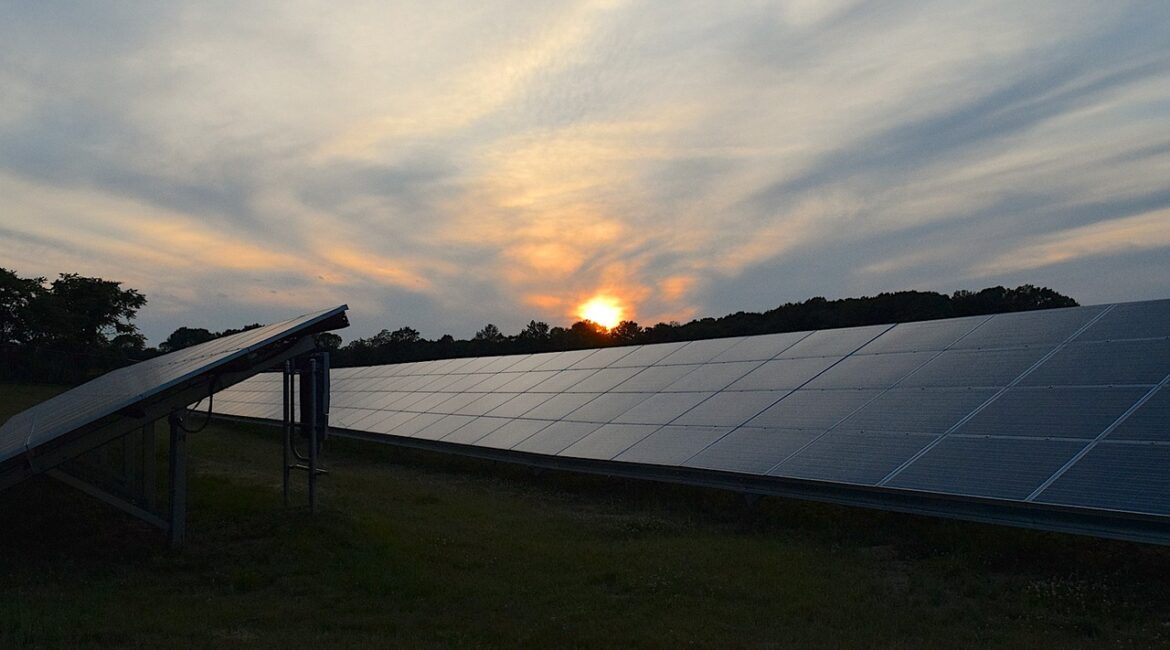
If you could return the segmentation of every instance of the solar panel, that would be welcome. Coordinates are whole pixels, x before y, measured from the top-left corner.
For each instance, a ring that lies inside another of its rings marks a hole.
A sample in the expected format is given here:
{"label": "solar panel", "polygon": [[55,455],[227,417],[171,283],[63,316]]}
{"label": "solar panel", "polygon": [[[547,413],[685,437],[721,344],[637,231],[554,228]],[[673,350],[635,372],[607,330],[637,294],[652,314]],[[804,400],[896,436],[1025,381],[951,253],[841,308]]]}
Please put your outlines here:
{"label": "solar panel", "polygon": [[643,463],[676,466],[680,465],[732,431],[731,427],[675,426],[668,425],[657,429],[616,456],[614,460],[636,463]]}
{"label": "solar panel", "polygon": [[[113,371],[43,402],[12,417],[0,427],[0,487],[61,463],[62,457],[46,458],[44,450],[87,435],[89,429],[122,416],[136,416],[154,403],[210,378],[213,389],[248,377],[272,365],[264,361],[308,334],[344,326],[346,306],[340,306],[210,341]],[[236,410],[246,410],[254,417],[269,417],[280,412],[280,381],[262,376],[233,392],[237,397]],[[95,438],[89,445],[83,440],[76,441],[86,449],[106,441]]]}
{"label": "solar panel", "polygon": [[914,433],[889,433],[838,428],[819,437],[801,449],[779,461],[767,472],[771,475],[866,485],[873,485],[928,444],[935,440],[937,436]]}
{"label": "solar panel", "polygon": [[[369,371],[372,381],[360,388],[338,383],[334,391],[354,393],[352,401],[334,401],[334,412],[364,409],[350,432],[391,442],[579,470],[683,482],[1170,544],[1170,302],[1165,300],[852,328],[577,351],[385,366]],[[228,409],[238,415],[255,414],[280,398],[274,384],[256,378],[227,392]]]}
{"label": "solar panel", "polygon": [[805,429],[790,429],[775,427],[738,427],[682,463],[685,466],[741,473],[763,474],[812,441],[819,435],[820,431]]}
{"label": "solar panel", "polygon": [[1082,448],[1084,444],[1074,440],[985,437],[973,437],[952,434],[942,440],[885,485],[895,487],[968,496],[1023,500]]}
{"label": "solar panel", "polygon": [[1109,441],[1121,441],[1126,440],[1160,442],[1170,443],[1170,387],[1162,386],[1145,402],[1108,435]]}

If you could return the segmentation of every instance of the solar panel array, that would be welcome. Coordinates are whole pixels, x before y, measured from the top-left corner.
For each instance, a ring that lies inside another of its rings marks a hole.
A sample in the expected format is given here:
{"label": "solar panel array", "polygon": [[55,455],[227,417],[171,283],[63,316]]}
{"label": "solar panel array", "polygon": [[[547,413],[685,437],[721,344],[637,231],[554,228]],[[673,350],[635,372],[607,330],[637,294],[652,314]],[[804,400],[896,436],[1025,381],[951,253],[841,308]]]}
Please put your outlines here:
{"label": "solar panel array", "polygon": [[24,454],[97,420],[109,416],[182,383],[301,332],[311,331],[314,326],[342,317],[347,307],[339,307],[301,316],[278,323],[220,338],[116,370],[43,402],[10,418],[0,428],[0,463]]}
{"label": "solar panel array", "polygon": [[[1170,516],[1170,300],[852,328],[538,354],[458,359],[333,370],[330,426],[400,439],[427,440],[561,457],[821,482],[899,492],[975,497],[995,501]],[[225,392],[217,401],[221,413],[272,420],[280,416],[280,376],[260,375]]]}

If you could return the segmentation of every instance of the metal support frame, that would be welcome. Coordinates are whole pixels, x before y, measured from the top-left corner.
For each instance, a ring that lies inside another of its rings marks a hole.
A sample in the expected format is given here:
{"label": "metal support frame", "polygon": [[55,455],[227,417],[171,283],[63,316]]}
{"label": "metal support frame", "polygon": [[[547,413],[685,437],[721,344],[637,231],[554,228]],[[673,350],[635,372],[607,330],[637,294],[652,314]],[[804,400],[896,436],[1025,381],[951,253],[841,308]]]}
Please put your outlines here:
{"label": "metal support frame", "polygon": [[104,490],[91,483],[79,478],[60,469],[52,469],[45,472],[48,476],[62,483],[100,500],[118,509],[159,528],[166,530],[169,526],[169,522],[152,511]]}
{"label": "metal support frame", "polygon": [[[329,472],[320,463],[321,448],[328,431],[329,362],[327,352],[316,351],[285,362],[283,369],[283,405],[282,418],[283,444],[282,494],[285,505],[289,505],[289,488],[292,469],[307,472],[309,512],[316,513],[318,505],[318,477]],[[306,439],[308,448],[303,455],[297,448],[295,438],[298,433]]]}
{"label": "metal support frame", "polygon": [[[164,396],[91,423],[41,450],[0,465],[0,490],[40,472],[167,532],[169,544],[175,548],[183,543],[186,531],[187,479],[186,430],[182,428],[181,415],[186,406],[207,396],[209,390],[225,388],[253,376],[261,369],[312,353],[317,347],[311,335],[305,335],[263,360],[250,359],[251,365],[244,369],[227,368],[215,375],[192,379]],[[138,474],[126,477],[115,477],[128,494],[117,494],[85,476],[83,463],[76,468],[70,466],[71,459],[95,450],[108,460],[118,451],[126,468],[134,467]],[[168,421],[170,443],[168,500],[164,512],[158,512],[156,489],[156,469],[155,422],[164,418]],[[119,450],[104,446],[126,438],[125,447]]]}
{"label": "metal support frame", "polygon": [[156,470],[154,421],[143,424],[139,430],[133,430],[98,447],[65,462],[47,472],[50,476],[137,516],[138,511],[154,512],[155,508]]}
{"label": "metal support frame", "polygon": [[186,443],[186,432],[183,428],[179,414],[176,410],[167,416],[169,428],[169,477],[167,511],[161,514],[155,511],[156,470],[154,437],[155,429],[153,420],[143,426],[141,432],[141,444],[130,444],[134,434],[128,434],[124,452],[129,462],[131,456],[141,456],[141,465],[137,474],[128,480],[134,489],[131,495],[117,494],[98,485],[94,482],[61,468],[47,469],[46,474],[58,481],[106,503],[166,532],[170,546],[174,548],[180,546],[185,538],[187,482]]}
{"label": "metal support frame", "polygon": [[47,470],[47,475],[62,483],[78,490],[158,528],[167,532],[170,545],[174,547],[180,546],[185,537],[187,481],[186,460],[186,432],[182,427],[178,410],[167,415],[170,439],[168,471],[169,477],[167,509],[163,514],[156,511],[156,495],[155,421],[146,422],[138,433],[132,432],[117,440],[125,441],[121,453],[125,455],[126,475],[121,477],[127,488],[125,495],[106,488],[66,465]]}
{"label": "metal support frame", "polygon": [[[0,463],[0,491],[29,477],[56,467],[79,455],[129,433],[153,421],[167,417],[171,411],[196,402],[207,396],[209,376],[201,376],[185,382],[161,395],[91,423],[25,454]],[[222,390],[253,376],[263,369],[277,366],[285,360],[313,351],[316,347],[312,335],[306,335],[267,358],[254,360],[246,369],[227,368],[215,375],[217,389]]]}

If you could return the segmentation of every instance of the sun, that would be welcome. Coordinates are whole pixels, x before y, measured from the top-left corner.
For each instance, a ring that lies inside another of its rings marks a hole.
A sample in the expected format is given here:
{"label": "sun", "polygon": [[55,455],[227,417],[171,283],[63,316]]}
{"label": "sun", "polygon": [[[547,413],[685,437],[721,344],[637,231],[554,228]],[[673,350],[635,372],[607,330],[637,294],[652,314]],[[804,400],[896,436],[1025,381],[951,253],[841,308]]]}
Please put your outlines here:
{"label": "sun", "polygon": [[613,296],[599,295],[590,299],[579,307],[578,314],[581,318],[594,322],[608,330],[616,326],[622,321],[623,309],[619,302]]}

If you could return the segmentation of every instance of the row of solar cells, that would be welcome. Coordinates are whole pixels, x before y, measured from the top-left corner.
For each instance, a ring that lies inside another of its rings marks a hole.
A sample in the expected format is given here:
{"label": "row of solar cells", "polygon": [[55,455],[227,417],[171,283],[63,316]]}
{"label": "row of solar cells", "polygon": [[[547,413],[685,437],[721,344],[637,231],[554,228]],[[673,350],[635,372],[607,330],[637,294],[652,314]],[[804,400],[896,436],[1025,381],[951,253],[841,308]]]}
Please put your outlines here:
{"label": "row of solar cells", "polygon": [[[1170,387],[1170,300],[869,327],[555,353],[451,360],[334,370],[330,423],[339,428],[552,455],[675,466],[1022,501],[1040,502],[1170,515]],[[279,418],[279,375],[252,379],[219,397],[217,410],[240,416]]]}

